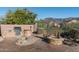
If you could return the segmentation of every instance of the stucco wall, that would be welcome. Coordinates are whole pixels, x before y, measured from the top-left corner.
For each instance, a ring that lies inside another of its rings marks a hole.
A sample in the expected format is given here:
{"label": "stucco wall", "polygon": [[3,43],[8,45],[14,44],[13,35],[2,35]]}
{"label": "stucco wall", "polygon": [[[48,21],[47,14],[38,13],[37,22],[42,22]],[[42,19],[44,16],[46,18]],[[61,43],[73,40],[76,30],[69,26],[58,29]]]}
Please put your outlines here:
{"label": "stucco wall", "polygon": [[9,37],[16,37],[14,29],[14,27],[21,27],[21,37],[23,34],[24,29],[25,30],[28,31],[29,29],[29,32],[26,32],[25,35],[31,35],[32,33],[35,29],[35,25],[0,25],[1,27],[1,32],[2,36],[6,38]]}

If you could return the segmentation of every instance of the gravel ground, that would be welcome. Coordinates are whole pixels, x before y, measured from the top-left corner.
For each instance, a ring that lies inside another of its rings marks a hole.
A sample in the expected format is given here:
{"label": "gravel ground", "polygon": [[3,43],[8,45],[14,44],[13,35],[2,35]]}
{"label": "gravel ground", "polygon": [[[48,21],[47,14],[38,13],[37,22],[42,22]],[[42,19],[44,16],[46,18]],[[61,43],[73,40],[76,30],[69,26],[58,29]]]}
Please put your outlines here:
{"label": "gravel ground", "polygon": [[15,44],[16,40],[12,38],[13,39],[8,40],[10,39],[6,39],[2,42],[0,42],[0,52],[78,52],[79,50],[79,45],[75,46],[70,46],[66,45],[56,46],[49,44],[43,41],[41,40],[43,39],[37,38],[34,39],[38,39],[34,44],[26,46],[18,46]]}

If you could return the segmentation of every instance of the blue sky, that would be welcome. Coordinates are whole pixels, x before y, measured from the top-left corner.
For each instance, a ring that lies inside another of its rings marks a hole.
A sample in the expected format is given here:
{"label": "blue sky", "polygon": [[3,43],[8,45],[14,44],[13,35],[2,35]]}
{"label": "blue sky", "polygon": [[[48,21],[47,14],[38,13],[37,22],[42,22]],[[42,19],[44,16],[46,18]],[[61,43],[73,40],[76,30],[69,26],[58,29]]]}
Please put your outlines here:
{"label": "blue sky", "polygon": [[[42,18],[41,19],[48,17],[59,18],[75,17],[79,17],[79,8],[77,7],[24,7],[25,8],[26,8],[31,11],[37,14],[38,14],[38,19]],[[9,10],[13,10],[13,11],[17,9],[17,7],[0,7],[0,16],[4,16],[8,11]],[[19,6],[19,8],[20,8],[20,7]],[[23,7],[22,7],[22,8],[23,8]]]}

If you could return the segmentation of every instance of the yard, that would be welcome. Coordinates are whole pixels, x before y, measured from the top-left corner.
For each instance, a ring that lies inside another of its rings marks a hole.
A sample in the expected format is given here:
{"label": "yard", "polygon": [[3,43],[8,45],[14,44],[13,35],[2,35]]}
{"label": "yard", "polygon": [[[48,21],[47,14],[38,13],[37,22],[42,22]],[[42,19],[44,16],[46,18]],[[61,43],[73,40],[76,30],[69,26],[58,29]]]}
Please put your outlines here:
{"label": "yard", "polygon": [[16,40],[12,38],[13,39],[8,40],[10,39],[7,39],[2,42],[0,42],[0,52],[74,52],[79,51],[79,45],[75,46],[71,46],[65,45],[57,46],[49,44],[41,40],[43,39],[39,38],[36,37],[34,38],[38,40],[33,44],[26,46],[18,46],[15,44]]}

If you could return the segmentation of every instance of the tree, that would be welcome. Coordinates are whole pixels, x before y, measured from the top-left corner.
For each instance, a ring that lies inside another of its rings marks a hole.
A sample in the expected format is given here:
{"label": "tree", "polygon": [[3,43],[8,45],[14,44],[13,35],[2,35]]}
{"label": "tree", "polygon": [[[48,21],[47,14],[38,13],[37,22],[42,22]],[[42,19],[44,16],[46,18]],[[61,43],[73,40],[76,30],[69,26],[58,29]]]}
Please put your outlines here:
{"label": "tree", "polygon": [[73,28],[67,24],[63,24],[61,28],[64,32],[68,32],[69,31]]}
{"label": "tree", "polygon": [[10,10],[9,11],[6,15],[6,17],[4,23],[7,24],[34,24],[35,22],[35,20],[37,15],[30,11],[26,9],[18,9],[14,11],[14,12]]}

